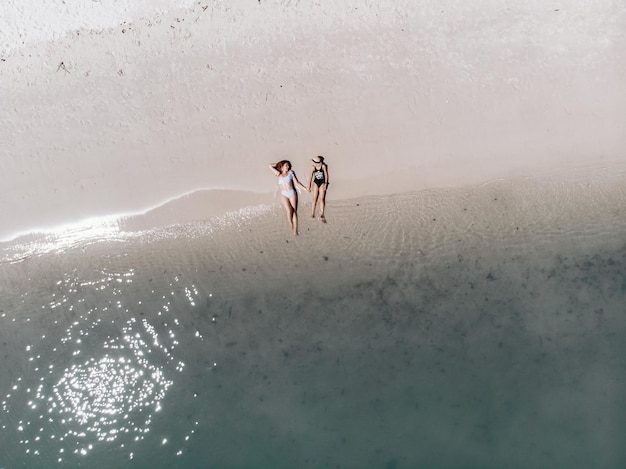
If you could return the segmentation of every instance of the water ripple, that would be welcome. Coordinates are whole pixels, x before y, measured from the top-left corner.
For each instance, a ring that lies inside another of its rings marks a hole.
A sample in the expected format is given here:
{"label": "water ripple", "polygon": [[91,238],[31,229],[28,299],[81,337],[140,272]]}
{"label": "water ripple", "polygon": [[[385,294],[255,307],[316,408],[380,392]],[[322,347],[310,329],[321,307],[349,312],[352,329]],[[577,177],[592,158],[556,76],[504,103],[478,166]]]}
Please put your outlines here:
{"label": "water ripple", "polygon": [[[143,439],[161,445],[176,443],[185,444],[195,431],[189,427],[184,433],[170,438],[154,430],[157,414],[165,412],[164,402],[178,374],[185,370],[185,362],[177,356],[179,343],[177,335],[184,332],[184,325],[170,314],[172,296],[177,296],[191,307],[195,305],[198,293],[194,285],[169,286],[173,289],[168,296],[154,290],[149,298],[144,286],[133,285],[134,269],[120,271],[100,270],[95,281],[67,273],[55,284],[57,289],[42,307],[55,315],[54,326],[37,340],[25,346],[27,365],[0,404],[3,417],[2,429],[14,432],[16,447],[21,446],[26,454],[62,464],[70,463],[73,458],[86,456],[114,446],[117,452],[132,460]],[[72,318],[63,326],[57,322],[61,317]],[[178,457],[183,448],[172,448]]]}

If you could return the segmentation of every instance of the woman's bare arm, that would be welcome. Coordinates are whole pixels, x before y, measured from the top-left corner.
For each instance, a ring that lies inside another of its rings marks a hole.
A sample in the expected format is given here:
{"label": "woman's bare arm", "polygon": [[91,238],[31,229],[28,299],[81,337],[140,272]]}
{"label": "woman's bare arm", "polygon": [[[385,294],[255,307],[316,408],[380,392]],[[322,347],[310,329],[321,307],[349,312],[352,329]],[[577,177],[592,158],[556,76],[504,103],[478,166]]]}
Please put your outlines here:
{"label": "woman's bare arm", "polygon": [[295,173],[295,172],[292,171],[293,175],[293,178],[296,183],[305,190],[305,191],[310,192],[310,188],[308,188],[301,183],[297,177]]}
{"label": "woman's bare arm", "polygon": [[277,176],[281,173],[280,172],[276,167],[275,164],[269,164],[269,167],[276,176]]}
{"label": "woman's bare arm", "polygon": [[313,180],[314,166],[311,166],[311,167],[308,178],[308,186],[307,190],[310,191],[311,189],[311,185]]}

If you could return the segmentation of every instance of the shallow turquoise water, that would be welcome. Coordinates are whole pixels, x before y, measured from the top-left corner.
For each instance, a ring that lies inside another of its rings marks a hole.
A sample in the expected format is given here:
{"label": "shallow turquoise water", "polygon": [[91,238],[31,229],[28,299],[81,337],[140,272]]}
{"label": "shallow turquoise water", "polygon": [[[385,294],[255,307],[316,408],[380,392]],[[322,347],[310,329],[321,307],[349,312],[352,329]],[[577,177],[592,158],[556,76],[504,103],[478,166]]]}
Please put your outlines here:
{"label": "shallow turquoise water", "polygon": [[304,219],[300,240],[288,238],[281,209],[215,232],[198,223],[125,239],[73,245],[59,253],[47,253],[0,265],[0,344],[4,362],[0,376],[0,467],[172,467],[191,468],[234,467],[430,467],[619,467],[626,464],[626,374],[626,246],[623,240],[626,217],[612,205],[589,216],[575,212],[556,220],[550,209],[536,218],[500,205],[520,201],[513,190],[498,186],[498,197],[489,189],[443,197],[447,210],[433,210],[428,194],[381,197],[330,205],[328,226]]}

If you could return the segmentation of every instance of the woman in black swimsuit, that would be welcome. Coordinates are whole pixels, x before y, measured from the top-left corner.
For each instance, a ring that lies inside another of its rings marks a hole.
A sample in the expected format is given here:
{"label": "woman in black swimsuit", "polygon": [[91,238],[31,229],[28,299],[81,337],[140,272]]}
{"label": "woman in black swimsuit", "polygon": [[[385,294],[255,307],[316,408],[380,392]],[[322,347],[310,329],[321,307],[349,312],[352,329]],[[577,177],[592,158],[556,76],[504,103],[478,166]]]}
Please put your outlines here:
{"label": "woman in black swimsuit", "polygon": [[324,162],[324,157],[318,156],[312,159],[313,163],[309,176],[308,183],[308,190],[311,191],[312,183],[316,183],[313,187],[312,206],[311,217],[315,218],[316,207],[318,199],[320,203],[320,219],[325,223],[326,221],[324,213],[325,207],[325,198],[326,192],[329,182],[328,170],[327,166]]}

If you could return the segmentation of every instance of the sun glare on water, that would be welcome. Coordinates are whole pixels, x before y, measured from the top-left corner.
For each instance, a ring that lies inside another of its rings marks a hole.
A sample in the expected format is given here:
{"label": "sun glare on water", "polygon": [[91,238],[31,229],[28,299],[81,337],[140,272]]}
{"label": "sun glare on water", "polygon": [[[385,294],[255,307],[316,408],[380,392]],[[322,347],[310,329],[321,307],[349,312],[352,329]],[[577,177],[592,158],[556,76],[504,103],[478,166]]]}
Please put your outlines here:
{"label": "sun glare on water", "polygon": [[[17,441],[28,455],[54,459],[63,464],[68,457],[87,456],[105,445],[116,445],[132,459],[134,447],[150,436],[158,413],[163,411],[166,397],[177,375],[185,370],[185,362],[176,359],[178,343],[176,331],[180,321],[164,318],[172,306],[165,294],[158,303],[160,311],[155,311],[151,318],[135,318],[130,308],[120,298],[133,282],[134,270],[124,272],[102,271],[102,277],[96,281],[82,281],[70,275],[57,283],[58,291],[44,308],[78,316],[56,339],[52,333],[43,335],[39,342],[25,345],[29,368],[15,382],[0,404],[5,417],[13,418],[15,429],[3,424],[3,430],[16,431]],[[195,286],[181,287],[186,302],[193,305],[195,300]],[[187,442],[194,430],[190,429],[182,438]],[[92,293],[101,299],[94,305]],[[161,435],[153,435],[161,441],[169,441]],[[163,320],[156,322],[155,317]]]}

